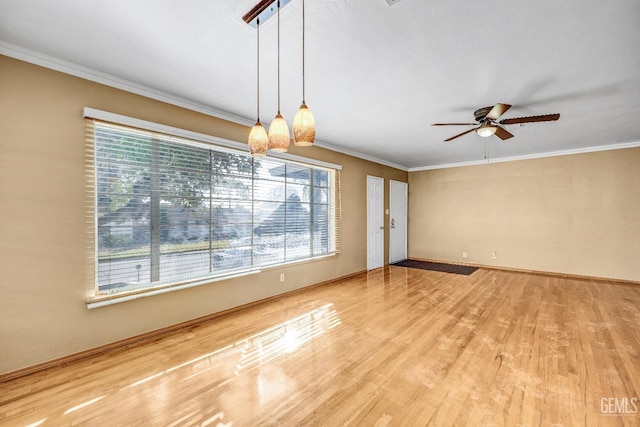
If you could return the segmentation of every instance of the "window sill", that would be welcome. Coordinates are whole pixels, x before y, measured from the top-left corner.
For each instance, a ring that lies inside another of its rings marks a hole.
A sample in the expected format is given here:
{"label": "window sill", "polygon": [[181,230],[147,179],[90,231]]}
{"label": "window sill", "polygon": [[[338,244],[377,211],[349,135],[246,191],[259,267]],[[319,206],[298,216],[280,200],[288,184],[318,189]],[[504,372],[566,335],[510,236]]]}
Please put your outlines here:
{"label": "window sill", "polygon": [[316,256],[312,257],[293,260],[272,264],[261,265],[260,267],[262,271],[291,266],[298,264],[302,264],[311,262],[322,261],[335,256],[339,253],[339,251],[335,251],[330,253]]}
{"label": "window sill", "polygon": [[242,277],[259,273],[265,270],[270,270],[299,264],[324,260],[328,258],[334,257],[340,252],[336,251],[329,254],[317,256],[312,258],[307,258],[270,265],[261,266],[261,269],[247,270],[228,275],[210,278],[198,281],[152,288],[124,293],[109,295],[97,296],[86,301],[87,308],[92,309],[151,296],[180,290],[204,285],[220,281]]}
{"label": "window sill", "polygon": [[198,281],[153,288],[125,293],[101,296],[97,296],[86,301],[87,308],[91,309],[133,300],[151,296],[180,290],[204,285],[220,281],[256,274],[261,272],[261,270],[247,270],[235,274],[210,278]]}

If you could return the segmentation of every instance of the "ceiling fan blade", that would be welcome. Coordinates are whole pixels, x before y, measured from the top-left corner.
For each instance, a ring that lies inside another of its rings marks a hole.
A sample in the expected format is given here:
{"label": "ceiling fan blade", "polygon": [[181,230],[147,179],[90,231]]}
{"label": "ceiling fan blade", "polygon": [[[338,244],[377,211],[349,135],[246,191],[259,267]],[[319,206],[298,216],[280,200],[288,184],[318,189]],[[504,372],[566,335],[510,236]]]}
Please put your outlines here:
{"label": "ceiling fan blade", "polygon": [[437,124],[432,124],[432,126],[444,126],[457,125],[474,126],[478,124],[476,123],[435,123]]}
{"label": "ceiling fan blade", "polygon": [[524,123],[538,122],[551,121],[555,121],[559,119],[560,115],[559,113],[555,113],[557,114],[552,114],[533,116],[514,118],[505,119],[500,121],[499,123],[504,125]]}
{"label": "ceiling fan blade", "polygon": [[495,134],[497,136],[501,139],[504,140],[508,139],[514,137],[512,136],[515,136],[505,129],[501,127],[497,127]]}
{"label": "ceiling fan blade", "polygon": [[468,130],[459,134],[449,138],[443,141],[447,142],[452,141],[452,140],[478,129],[479,128],[472,128]]}
{"label": "ceiling fan blade", "polygon": [[507,104],[498,103],[487,113],[486,118],[493,120],[496,120],[510,108],[511,108],[511,105]]}

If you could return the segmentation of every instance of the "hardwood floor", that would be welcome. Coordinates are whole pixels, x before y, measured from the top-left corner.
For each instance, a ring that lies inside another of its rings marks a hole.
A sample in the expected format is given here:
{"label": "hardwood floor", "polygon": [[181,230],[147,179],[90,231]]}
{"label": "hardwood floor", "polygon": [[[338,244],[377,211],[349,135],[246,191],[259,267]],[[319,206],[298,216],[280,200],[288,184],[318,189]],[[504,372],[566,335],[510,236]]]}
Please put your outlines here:
{"label": "hardwood floor", "polygon": [[297,425],[339,426],[346,425],[396,426],[407,425],[537,425],[640,425],[640,288],[636,286],[481,269],[467,276],[390,266],[346,280],[286,296],[133,347],[79,361],[0,384],[0,424],[15,426],[107,425],[210,426]]}

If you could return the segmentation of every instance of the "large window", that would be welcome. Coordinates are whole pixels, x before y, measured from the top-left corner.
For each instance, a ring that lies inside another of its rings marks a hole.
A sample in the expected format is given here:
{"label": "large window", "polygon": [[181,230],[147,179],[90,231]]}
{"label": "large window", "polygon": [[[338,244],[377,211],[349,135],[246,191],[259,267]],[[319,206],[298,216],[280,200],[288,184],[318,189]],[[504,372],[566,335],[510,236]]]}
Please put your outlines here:
{"label": "large window", "polygon": [[93,206],[93,231],[95,238],[95,282],[98,296],[187,283],[252,271],[267,266],[332,254],[337,248],[338,170],[273,157],[253,158],[245,152],[184,138],[90,119],[88,146]]}

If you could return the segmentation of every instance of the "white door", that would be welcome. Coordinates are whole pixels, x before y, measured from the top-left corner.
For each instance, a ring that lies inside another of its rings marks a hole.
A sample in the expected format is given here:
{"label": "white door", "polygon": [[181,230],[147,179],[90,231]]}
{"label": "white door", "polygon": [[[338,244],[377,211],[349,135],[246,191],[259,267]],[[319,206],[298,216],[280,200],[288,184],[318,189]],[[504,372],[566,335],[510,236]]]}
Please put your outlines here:
{"label": "white door", "polygon": [[383,267],[384,263],[384,179],[377,177],[367,176],[367,270]]}
{"label": "white door", "polygon": [[407,183],[390,180],[390,224],[389,263],[399,262],[407,259],[407,209],[408,187]]}

